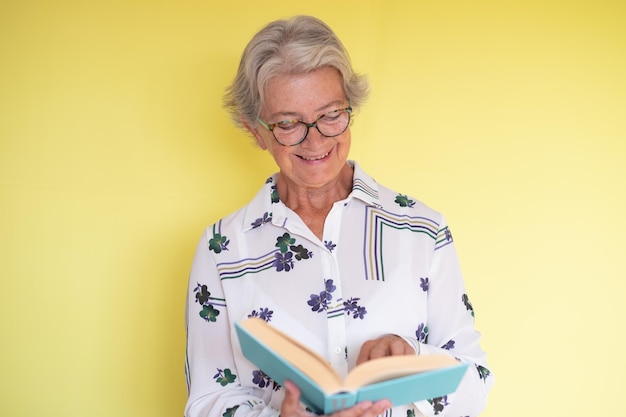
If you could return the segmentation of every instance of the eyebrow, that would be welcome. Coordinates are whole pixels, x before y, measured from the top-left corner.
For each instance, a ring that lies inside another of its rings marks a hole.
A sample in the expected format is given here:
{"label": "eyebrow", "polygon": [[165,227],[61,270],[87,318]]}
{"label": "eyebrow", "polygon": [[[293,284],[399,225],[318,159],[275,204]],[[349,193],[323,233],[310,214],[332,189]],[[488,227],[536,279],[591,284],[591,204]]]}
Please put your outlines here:
{"label": "eyebrow", "polygon": [[[295,118],[301,121],[301,114],[296,112],[290,111],[280,111],[270,115],[269,119],[272,120],[279,118],[283,118],[279,121],[290,120],[292,119],[284,119],[287,118]],[[314,110],[316,113],[327,112],[339,109],[344,101],[343,99],[339,100],[335,100],[320,107]]]}

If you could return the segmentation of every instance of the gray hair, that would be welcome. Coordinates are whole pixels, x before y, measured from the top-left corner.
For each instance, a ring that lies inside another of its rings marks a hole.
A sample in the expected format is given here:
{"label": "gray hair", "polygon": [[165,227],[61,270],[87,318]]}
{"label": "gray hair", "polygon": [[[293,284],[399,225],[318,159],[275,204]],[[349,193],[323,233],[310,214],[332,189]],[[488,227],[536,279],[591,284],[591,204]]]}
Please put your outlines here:
{"label": "gray hair", "polygon": [[356,110],[366,101],[369,90],[369,84],[366,77],[354,72],[346,49],[331,28],[319,19],[309,16],[296,16],[288,19],[273,21],[260,30],[250,41],[243,52],[235,79],[227,89],[224,98],[224,104],[236,126],[244,128],[242,120],[254,127],[264,102],[265,87],[270,79],[280,75],[303,74],[324,67],[334,67],[341,74],[345,93],[352,107]]}

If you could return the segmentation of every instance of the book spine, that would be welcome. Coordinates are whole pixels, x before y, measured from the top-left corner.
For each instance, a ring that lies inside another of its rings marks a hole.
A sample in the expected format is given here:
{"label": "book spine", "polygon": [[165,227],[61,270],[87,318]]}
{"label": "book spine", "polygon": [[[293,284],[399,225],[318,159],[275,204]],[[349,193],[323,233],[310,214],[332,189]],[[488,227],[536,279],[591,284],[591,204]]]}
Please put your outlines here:
{"label": "book spine", "polygon": [[356,404],[356,393],[346,392],[342,392],[327,396],[325,400],[324,409],[324,414],[331,414],[342,410],[351,407]]}

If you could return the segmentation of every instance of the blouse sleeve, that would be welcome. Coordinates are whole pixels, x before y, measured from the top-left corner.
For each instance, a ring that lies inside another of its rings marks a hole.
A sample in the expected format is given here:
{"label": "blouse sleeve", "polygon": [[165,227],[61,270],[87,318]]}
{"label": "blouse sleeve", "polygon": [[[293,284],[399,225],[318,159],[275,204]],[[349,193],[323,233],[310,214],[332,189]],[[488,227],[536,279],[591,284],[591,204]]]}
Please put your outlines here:
{"label": "blouse sleeve", "polygon": [[418,408],[425,416],[476,416],[486,407],[487,394],[493,382],[493,376],[487,367],[486,356],[479,343],[481,335],[475,328],[474,311],[468,297],[462,277],[456,251],[451,234],[444,220],[442,219],[429,276],[428,303],[428,322],[416,349],[421,354],[446,353],[470,365],[456,392],[446,396],[418,403]]}
{"label": "blouse sleeve", "polygon": [[259,394],[254,388],[241,386],[231,344],[231,325],[228,317],[225,300],[214,260],[208,248],[208,240],[206,230],[198,245],[190,273],[186,309],[186,327],[187,333],[186,356],[186,371],[188,394],[188,399],[185,409],[185,417],[233,417],[237,412],[237,417],[278,417],[278,410],[266,406]]}

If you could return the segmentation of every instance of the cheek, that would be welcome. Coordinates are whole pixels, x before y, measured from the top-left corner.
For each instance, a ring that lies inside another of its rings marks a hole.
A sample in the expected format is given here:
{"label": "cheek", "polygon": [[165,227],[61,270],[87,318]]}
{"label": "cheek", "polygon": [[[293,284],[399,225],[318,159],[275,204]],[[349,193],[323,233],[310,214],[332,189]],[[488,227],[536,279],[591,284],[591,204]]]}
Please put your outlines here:
{"label": "cheek", "polygon": [[275,160],[279,159],[284,158],[284,154],[286,150],[283,147],[276,143],[273,137],[269,138],[267,136],[263,136],[257,139],[258,144],[261,148],[269,153]]}
{"label": "cheek", "polygon": [[340,144],[345,152],[349,151],[351,143],[351,136],[349,131],[347,131],[345,135],[345,136],[342,137]]}

